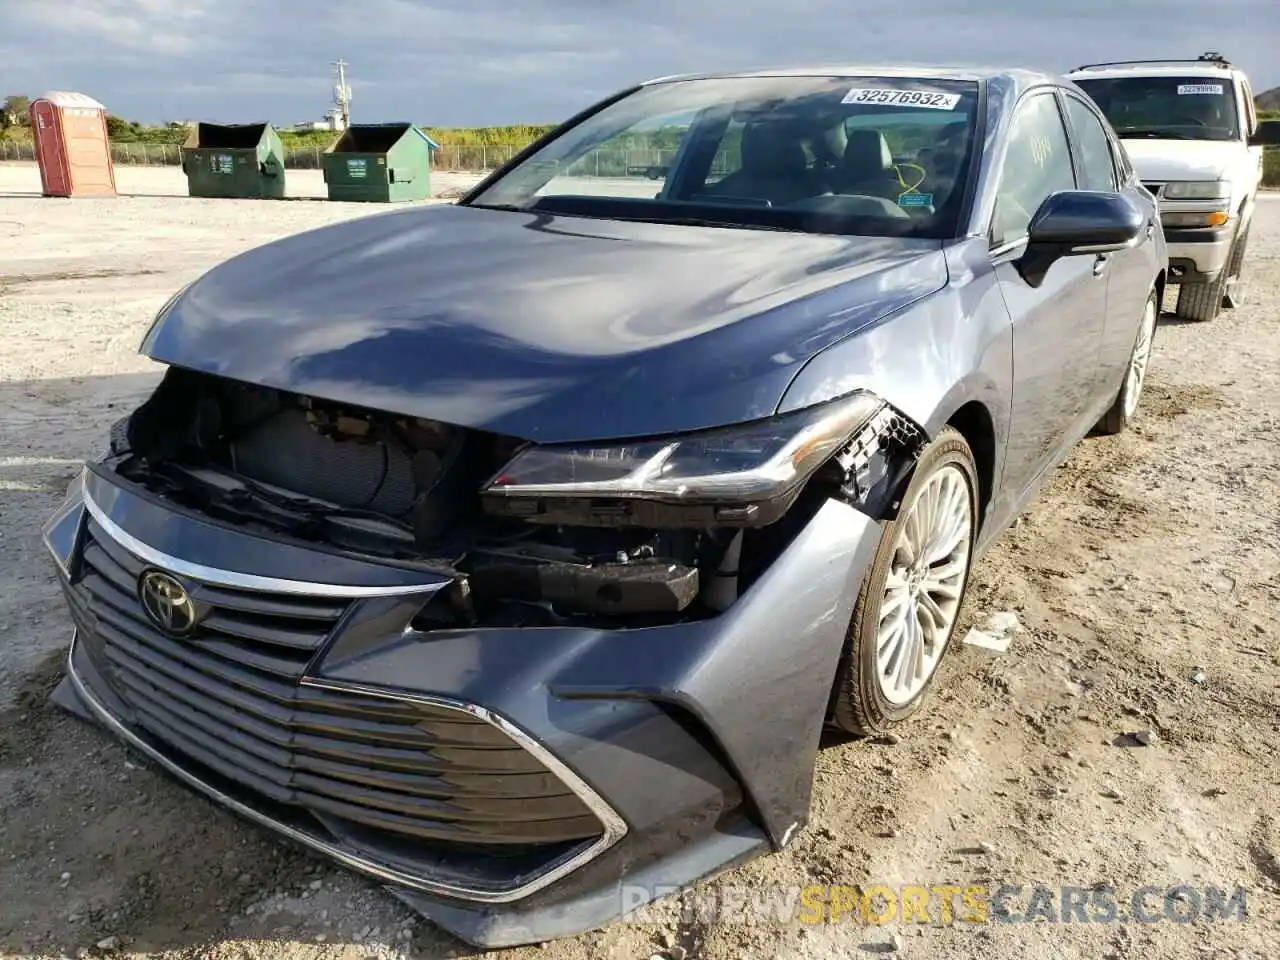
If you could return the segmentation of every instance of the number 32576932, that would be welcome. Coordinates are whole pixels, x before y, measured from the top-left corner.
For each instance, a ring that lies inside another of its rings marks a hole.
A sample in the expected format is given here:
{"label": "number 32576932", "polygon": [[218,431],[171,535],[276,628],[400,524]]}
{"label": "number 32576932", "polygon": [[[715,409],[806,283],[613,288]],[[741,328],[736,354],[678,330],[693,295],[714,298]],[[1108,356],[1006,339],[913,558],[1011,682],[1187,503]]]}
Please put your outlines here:
{"label": "number 32576932", "polygon": [[844,103],[896,105],[921,107],[937,109],[954,109],[959,100],[958,95],[915,90],[900,90],[876,88],[852,89],[844,99]]}

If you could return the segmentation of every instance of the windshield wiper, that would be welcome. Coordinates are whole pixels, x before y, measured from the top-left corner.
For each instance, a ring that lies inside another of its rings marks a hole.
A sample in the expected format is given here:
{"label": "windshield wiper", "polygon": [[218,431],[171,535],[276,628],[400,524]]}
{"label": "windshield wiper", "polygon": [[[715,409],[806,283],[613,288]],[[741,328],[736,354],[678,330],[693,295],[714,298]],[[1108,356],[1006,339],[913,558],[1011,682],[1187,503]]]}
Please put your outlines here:
{"label": "windshield wiper", "polygon": [[496,204],[474,203],[468,203],[464,205],[474,208],[481,209],[494,210],[508,212],[531,212],[528,207],[511,204]]}
{"label": "windshield wiper", "polygon": [[621,215],[618,219],[659,224],[665,224],[702,227],[714,227],[744,229],[777,232],[795,232],[782,227],[752,223],[745,223],[740,221],[694,216],[658,216],[648,217]]}
{"label": "windshield wiper", "polygon": [[1122,137],[1137,137],[1178,140],[1196,139],[1183,134],[1158,128],[1117,128],[1116,133]]}

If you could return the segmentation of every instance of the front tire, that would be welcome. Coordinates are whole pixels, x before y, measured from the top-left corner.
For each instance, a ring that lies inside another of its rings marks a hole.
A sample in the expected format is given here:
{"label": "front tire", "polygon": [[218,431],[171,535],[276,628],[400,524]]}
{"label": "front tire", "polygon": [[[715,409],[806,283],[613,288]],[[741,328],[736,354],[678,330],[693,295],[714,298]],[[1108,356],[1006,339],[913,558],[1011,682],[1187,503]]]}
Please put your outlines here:
{"label": "front tire", "polygon": [[1247,235],[1238,235],[1233,243],[1227,264],[1213,280],[1205,283],[1180,284],[1174,314],[1181,319],[1196,322],[1208,322],[1217,318],[1227,298],[1233,269],[1237,272],[1243,261],[1244,248]]}
{"label": "front tire", "polygon": [[901,723],[919,710],[936,677],[937,669],[951,641],[967,587],[978,526],[977,470],[971,449],[960,432],[946,426],[919,459],[897,518],[884,528],[876,555],[861,585],[834,685],[829,721],[837,727],[854,735],[874,735]]}
{"label": "front tire", "polygon": [[1112,406],[1098,423],[1096,432],[1106,435],[1114,435],[1123,432],[1135,418],[1144,383],[1154,338],[1158,311],[1158,296],[1153,292],[1145,307],[1128,364],[1124,382]]}

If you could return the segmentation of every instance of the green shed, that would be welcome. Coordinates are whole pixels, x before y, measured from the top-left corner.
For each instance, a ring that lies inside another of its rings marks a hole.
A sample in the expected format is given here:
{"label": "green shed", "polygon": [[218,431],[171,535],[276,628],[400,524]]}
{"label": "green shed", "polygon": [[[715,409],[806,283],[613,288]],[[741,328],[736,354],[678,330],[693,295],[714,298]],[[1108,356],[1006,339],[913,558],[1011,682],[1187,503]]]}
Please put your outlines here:
{"label": "green shed", "polygon": [[284,148],[276,131],[268,123],[225,125],[200,122],[184,142],[182,162],[188,180],[190,197],[283,199],[285,195]]}
{"label": "green shed", "polygon": [[329,199],[334,201],[391,202],[423,199],[431,197],[430,182],[431,152],[439,146],[415,125],[407,123],[351,124],[340,138],[325,151],[322,163]]}

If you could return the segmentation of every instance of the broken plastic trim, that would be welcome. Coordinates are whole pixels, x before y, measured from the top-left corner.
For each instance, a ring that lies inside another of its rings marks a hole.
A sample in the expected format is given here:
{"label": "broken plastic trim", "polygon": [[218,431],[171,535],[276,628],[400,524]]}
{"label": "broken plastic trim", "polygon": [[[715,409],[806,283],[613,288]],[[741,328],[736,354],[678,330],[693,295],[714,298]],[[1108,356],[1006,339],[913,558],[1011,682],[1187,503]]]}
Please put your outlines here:
{"label": "broken plastic trim", "polygon": [[840,469],[843,475],[840,487],[842,498],[865,514],[879,521],[890,521],[896,518],[901,500],[917,461],[930,440],[922,427],[887,402],[860,428],[843,448],[832,457],[831,465]]}

